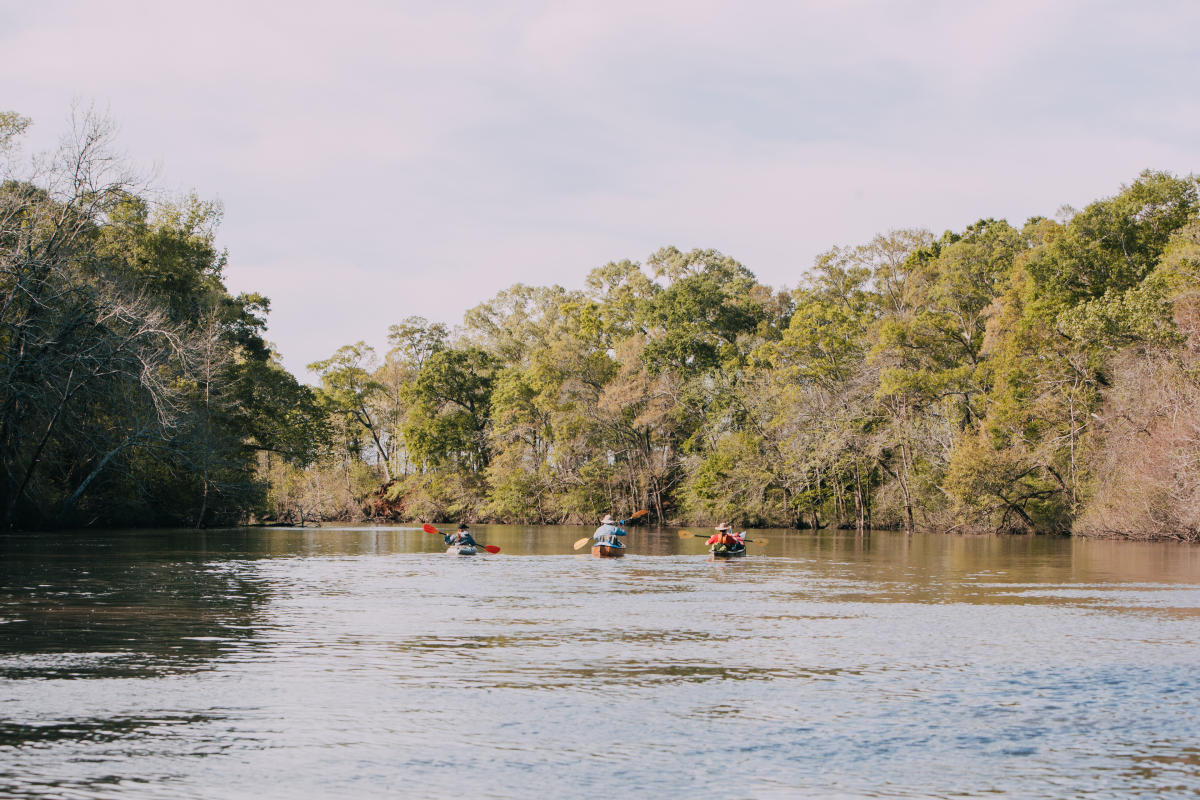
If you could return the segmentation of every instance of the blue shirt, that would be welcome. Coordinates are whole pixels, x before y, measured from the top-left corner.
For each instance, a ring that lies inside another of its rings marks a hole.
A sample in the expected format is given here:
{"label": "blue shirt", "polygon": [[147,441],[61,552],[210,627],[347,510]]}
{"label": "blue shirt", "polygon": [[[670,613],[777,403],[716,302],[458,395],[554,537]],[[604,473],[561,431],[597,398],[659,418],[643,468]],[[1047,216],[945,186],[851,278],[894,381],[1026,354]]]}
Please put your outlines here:
{"label": "blue shirt", "polygon": [[611,546],[624,546],[617,542],[616,537],[626,535],[626,531],[618,526],[610,524],[604,524],[597,528],[593,536],[599,543],[608,544]]}
{"label": "blue shirt", "polygon": [[444,540],[447,545],[457,544],[462,545],[477,546],[477,543],[468,531],[462,531],[451,534],[445,535]]}

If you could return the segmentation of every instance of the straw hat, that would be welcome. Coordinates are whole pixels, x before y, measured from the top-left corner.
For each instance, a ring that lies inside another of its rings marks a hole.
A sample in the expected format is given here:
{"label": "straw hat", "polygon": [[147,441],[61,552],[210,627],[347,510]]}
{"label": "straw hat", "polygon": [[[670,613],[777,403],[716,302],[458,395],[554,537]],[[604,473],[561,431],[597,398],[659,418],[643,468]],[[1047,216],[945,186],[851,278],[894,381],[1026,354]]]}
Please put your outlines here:
{"label": "straw hat", "polygon": [[607,514],[600,520],[601,524],[615,524],[615,521],[611,515],[612,514]]}
{"label": "straw hat", "polygon": [[722,522],[714,529],[721,532],[727,532],[732,530],[732,526],[727,522]]}

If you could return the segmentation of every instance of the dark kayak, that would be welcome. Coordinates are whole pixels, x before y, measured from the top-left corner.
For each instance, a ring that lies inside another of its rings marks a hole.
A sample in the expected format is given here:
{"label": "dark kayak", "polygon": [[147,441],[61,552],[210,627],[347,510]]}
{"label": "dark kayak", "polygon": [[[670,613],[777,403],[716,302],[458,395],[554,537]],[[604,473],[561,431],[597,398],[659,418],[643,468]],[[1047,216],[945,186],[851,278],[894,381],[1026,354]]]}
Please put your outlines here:
{"label": "dark kayak", "polygon": [[746,549],[744,546],[738,549],[727,549],[723,548],[719,549],[715,547],[710,550],[710,554],[715,558],[720,559],[724,559],[740,557],[746,555]]}

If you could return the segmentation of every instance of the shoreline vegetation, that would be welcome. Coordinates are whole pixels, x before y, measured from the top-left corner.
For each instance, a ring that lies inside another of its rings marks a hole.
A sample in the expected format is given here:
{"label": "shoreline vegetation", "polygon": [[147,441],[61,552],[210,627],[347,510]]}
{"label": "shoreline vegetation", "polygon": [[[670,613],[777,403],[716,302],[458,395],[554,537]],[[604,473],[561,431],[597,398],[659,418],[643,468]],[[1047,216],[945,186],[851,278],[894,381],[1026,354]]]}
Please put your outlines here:
{"label": "shoreline vegetation", "polygon": [[834,247],[796,270],[796,288],[772,290],[735,259],[714,250],[663,248],[642,262],[616,261],[592,270],[582,290],[517,284],[468,311],[455,328],[412,315],[390,326],[386,353],[358,341],[311,365],[321,386],[307,387],[282,368],[264,338],[269,302],[258,294],[229,295],[221,278],[228,256],[215,245],[221,208],[194,196],[166,201],[127,173],[111,152],[112,124],[82,113],[59,153],[24,167],[16,147],[29,120],[7,111],[0,118],[0,502],[4,529],[29,528],[383,520],[592,523],[604,512],[648,508],[652,523],[694,524],[731,518],[739,527],[1031,533],[1200,541],[1200,205],[1197,179],[1148,170],[1110,197],[1016,225],[990,218],[940,235],[917,229],[887,231],[858,246]]}

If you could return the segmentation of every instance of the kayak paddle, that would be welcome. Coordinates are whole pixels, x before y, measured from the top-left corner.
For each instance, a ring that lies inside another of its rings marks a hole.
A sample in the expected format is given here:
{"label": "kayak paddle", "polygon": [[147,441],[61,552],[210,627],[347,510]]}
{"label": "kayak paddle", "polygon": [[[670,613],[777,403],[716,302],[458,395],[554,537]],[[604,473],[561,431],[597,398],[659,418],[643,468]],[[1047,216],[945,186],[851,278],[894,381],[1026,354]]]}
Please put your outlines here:
{"label": "kayak paddle", "polygon": [[[710,538],[710,535],[699,533],[694,533],[684,530],[680,530],[677,535],[681,538],[697,538],[706,539]],[[743,542],[751,542],[757,544],[766,544],[768,540],[762,537],[754,538],[744,537]]]}
{"label": "kayak paddle", "polygon": [[[499,546],[478,544],[478,546],[488,553],[494,554],[499,553],[501,549]],[[422,528],[424,532],[436,534],[445,536],[436,527],[429,523],[425,523]]]}

